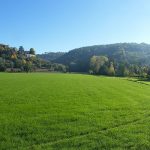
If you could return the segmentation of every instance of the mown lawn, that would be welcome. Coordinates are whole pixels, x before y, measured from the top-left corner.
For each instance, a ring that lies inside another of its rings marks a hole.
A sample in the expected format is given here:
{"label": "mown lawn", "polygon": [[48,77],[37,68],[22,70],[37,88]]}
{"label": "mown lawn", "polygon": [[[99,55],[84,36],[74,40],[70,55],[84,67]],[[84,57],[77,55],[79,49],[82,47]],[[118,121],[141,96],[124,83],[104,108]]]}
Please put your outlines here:
{"label": "mown lawn", "polygon": [[0,149],[25,149],[23,150],[33,149],[100,149],[150,149],[150,85],[140,83],[127,80],[127,79],[93,76],[88,75],[70,74],[59,74],[37,73],[31,73],[27,74],[23,73],[13,74],[1,73],[0,76]]}

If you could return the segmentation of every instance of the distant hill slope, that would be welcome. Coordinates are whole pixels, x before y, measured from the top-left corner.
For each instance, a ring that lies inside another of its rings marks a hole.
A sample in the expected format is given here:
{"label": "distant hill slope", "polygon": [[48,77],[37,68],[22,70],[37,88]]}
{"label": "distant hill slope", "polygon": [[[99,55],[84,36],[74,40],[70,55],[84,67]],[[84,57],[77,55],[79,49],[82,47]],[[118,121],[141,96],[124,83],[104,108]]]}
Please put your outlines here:
{"label": "distant hill slope", "polygon": [[38,54],[37,57],[44,60],[48,61],[52,61],[56,59],[57,59],[65,54],[65,52],[50,52],[48,53],[42,54]]}
{"label": "distant hill slope", "polygon": [[126,62],[130,64],[146,65],[150,65],[150,45],[148,44],[143,43],[139,44],[135,43],[116,43],[118,44],[100,45],[92,46],[79,48],[72,50],[67,53],[66,53],[59,57],[54,60],[57,63],[61,63],[67,65],[71,68],[72,65],[74,69],[73,71],[87,71],[89,70],[89,66],[90,58],[94,55],[103,55],[108,57],[114,61],[118,63],[122,62]]}

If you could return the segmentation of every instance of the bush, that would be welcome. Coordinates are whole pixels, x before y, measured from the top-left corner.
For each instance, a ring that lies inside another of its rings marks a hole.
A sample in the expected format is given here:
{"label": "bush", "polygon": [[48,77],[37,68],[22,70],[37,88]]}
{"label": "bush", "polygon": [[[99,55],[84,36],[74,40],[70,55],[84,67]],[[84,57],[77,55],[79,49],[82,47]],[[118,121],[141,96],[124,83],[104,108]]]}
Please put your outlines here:
{"label": "bush", "polygon": [[2,72],[6,71],[6,69],[5,65],[0,65],[0,72]]}

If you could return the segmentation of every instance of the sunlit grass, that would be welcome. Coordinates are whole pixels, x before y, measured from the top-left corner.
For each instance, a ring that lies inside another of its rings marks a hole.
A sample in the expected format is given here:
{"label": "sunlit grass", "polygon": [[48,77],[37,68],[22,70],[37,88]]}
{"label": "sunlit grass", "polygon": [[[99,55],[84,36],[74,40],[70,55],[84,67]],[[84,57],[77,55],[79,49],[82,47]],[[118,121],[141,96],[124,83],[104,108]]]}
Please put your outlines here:
{"label": "sunlit grass", "polygon": [[136,82],[130,81],[126,79],[85,75],[71,74],[49,74],[39,73],[22,74],[24,73],[16,74],[8,74],[4,73],[0,75],[0,149],[118,149],[131,149],[129,148],[138,149],[146,149],[150,148],[150,86]]}

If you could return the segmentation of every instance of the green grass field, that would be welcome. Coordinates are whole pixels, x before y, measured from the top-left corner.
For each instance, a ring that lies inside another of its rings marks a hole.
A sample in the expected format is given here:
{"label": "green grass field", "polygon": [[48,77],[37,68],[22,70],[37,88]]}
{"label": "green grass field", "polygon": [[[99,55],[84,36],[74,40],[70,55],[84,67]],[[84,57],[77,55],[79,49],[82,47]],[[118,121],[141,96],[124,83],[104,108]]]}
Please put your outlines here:
{"label": "green grass field", "polygon": [[142,84],[137,82],[129,81],[127,79],[92,76],[88,75],[68,74],[50,74],[46,73],[12,74],[1,73],[0,76],[0,149],[17,149],[21,150],[36,149],[34,150],[43,149],[73,149],[77,150],[82,149],[128,149],[138,149],[142,150],[146,149],[150,149],[150,85]]}

